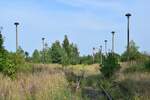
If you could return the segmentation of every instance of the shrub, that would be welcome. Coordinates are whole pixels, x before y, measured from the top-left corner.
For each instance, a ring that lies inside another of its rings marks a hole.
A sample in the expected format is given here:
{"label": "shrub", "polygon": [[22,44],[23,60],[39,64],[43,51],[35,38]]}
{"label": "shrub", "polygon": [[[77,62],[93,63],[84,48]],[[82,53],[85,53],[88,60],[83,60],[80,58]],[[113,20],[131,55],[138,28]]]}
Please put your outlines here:
{"label": "shrub", "polygon": [[145,68],[148,70],[150,70],[150,60],[149,60],[145,62]]}
{"label": "shrub", "polygon": [[117,56],[116,56],[111,53],[108,54],[108,55],[104,60],[100,70],[105,77],[110,78],[120,67]]}

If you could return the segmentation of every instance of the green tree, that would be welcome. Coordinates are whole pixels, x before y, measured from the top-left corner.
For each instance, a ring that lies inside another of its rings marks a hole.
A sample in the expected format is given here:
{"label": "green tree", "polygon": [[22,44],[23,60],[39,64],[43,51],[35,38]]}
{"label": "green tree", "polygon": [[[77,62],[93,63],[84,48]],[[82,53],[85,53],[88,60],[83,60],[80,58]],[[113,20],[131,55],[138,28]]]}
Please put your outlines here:
{"label": "green tree", "polygon": [[[62,46],[66,53],[68,58],[70,58],[71,54],[70,48],[71,50],[70,45],[67,35],[64,36],[64,42],[63,40]],[[70,63],[70,59],[68,59],[69,64]]]}
{"label": "green tree", "polygon": [[[9,58],[9,53],[4,49],[3,44],[3,38],[1,33],[0,35],[0,71],[4,73],[6,75],[13,77],[15,74],[17,70],[17,68],[12,60],[12,59]],[[14,57],[13,58],[14,60]]]}
{"label": "green tree", "polygon": [[80,59],[80,64],[89,64],[87,65],[93,64],[93,56],[89,55],[85,56],[81,56]]}
{"label": "green tree", "polygon": [[70,46],[70,58],[69,56],[70,60],[70,64],[73,64],[74,65],[79,63],[79,52],[77,46],[72,43]]}
{"label": "green tree", "polygon": [[67,54],[69,55],[70,51],[70,45],[67,35],[65,35],[64,40],[62,45]]}
{"label": "green tree", "polygon": [[32,55],[32,61],[35,63],[40,63],[41,59],[41,57],[39,51],[36,49],[35,49]]}
{"label": "green tree", "polygon": [[62,49],[59,41],[56,41],[56,42],[52,44],[51,49],[51,55],[52,63],[57,63],[61,64],[62,56]]}
{"label": "green tree", "polygon": [[119,63],[118,58],[117,56],[112,54],[113,53],[109,53],[107,57],[103,60],[103,62],[102,67],[100,64],[101,69],[100,67],[100,70],[102,73],[106,78],[110,78],[120,67]]}
{"label": "green tree", "polygon": [[61,63],[63,67],[64,68],[68,66],[69,64],[69,59],[67,54],[63,48],[62,50],[62,54]]}
{"label": "green tree", "polygon": [[45,63],[52,63],[51,52],[51,48],[47,48],[45,51]]}
{"label": "green tree", "polygon": [[128,56],[130,61],[132,60],[135,60],[140,59],[141,55],[139,51],[138,50],[139,48],[133,40],[130,41],[129,49],[129,53],[126,51],[123,53],[121,59],[122,57],[122,61],[127,61],[128,60]]}

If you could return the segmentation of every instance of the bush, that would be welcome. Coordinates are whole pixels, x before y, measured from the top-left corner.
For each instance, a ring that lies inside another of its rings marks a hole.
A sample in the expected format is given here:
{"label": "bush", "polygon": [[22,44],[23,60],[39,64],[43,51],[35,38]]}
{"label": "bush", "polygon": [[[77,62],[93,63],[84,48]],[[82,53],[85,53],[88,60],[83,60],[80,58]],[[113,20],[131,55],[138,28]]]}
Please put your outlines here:
{"label": "bush", "polygon": [[150,60],[149,60],[145,62],[145,68],[148,70],[150,70]]}
{"label": "bush", "polygon": [[3,74],[7,75],[11,77],[15,77],[14,76],[17,70],[17,66],[15,65],[19,64],[22,64],[24,62],[24,58],[21,54],[15,53],[10,53],[6,50],[5,49],[3,46],[3,39],[1,33],[0,36],[0,72],[5,73]]}
{"label": "bush", "polygon": [[120,67],[117,56],[116,56],[111,53],[108,54],[108,55],[104,60],[100,70],[105,77],[110,78]]}

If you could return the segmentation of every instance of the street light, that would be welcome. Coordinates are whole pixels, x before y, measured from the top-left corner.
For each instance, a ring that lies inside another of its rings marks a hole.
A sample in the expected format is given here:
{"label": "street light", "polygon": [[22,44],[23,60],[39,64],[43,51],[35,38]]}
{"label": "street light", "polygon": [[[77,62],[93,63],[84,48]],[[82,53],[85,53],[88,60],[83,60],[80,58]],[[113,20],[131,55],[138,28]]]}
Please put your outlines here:
{"label": "street light", "polygon": [[17,22],[14,23],[14,24],[16,27],[16,53],[18,49],[18,27],[19,23]]}
{"label": "street light", "polygon": [[129,48],[130,43],[129,45],[130,39],[130,18],[131,14],[129,13],[125,14],[125,15],[127,18],[127,47],[128,59],[129,61],[129,51],[130,53]]}
{"label": "street light", "polygon": [[95,57],[95,47],[93,47],[93,63],[94,65]]}
{"label": "street light", "polygon": [[102,66],[102,44],[100,47],[100,56],[101,62],[100,62]]}
{"label": "street light", "polygon": [[107,57],[107,42],[109,41],[105,40],[104,39],[105,45],[105,54]]}
{"label": "street light", "polygon": [[43,65],[45,61],[45,52],[44,54],[45,45],[44,47],[45,43],[44,42],[45,38],[42,38],[43,51],[43,55],[42,59],[43,57],[42,61]]}
{"label": "street light", "polygon": [[112,33],[112,53],[114,53],[114,39],[115,31],[110,32]]}

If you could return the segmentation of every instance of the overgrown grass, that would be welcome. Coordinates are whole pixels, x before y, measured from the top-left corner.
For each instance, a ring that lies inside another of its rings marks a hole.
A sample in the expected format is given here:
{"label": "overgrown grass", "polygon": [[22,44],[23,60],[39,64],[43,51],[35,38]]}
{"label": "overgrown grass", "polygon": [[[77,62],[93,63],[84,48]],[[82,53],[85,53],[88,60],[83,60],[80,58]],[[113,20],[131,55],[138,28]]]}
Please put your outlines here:
{"label": "overgrown grass", "polygon": [[[41,65],[30,65],[29,68],[21,69],[23,72],[18,72],[15,80],[13,80],[10,78],[1,74],[0,75],[0,100],[72,100],[73,96],[74,97],[68,85],[68,81],[67,81],[64,73],[60,70],[59,70],[59,66],[55,65],[51,67],[52,66],[46,65],[47,66]],[[57,67],[58,69],[56,69]],[[27,68],[27,65],[26,66]]]}
{"label": "overgrown grass", "polygon": [[[142,67],[143,69],[143,65],[137,64],[130,65],[126,64],[127,67],[123,68],[123,72],[122,70],[120,75],[123,77],[119,80],[117,80],[120,76],[116,77],[115,76],[116,80],[113,79],[105,79],[101,74],[99,70],[99,65],[71,65],[63,69],[61,65],[57,64],[44,65],[42,64],[26,64],[23,66],[19,66],[20,70],[19,68],[16,75],[16,78],[12,80],[12,79],[2,74],[0,74],[0,100],[92,100],[90,99],[99,100],[106,100],[106,95],[105,97],[103,93],[101,87],[102,86],[105,88],[108,93],[110,93],[114,100],[149,100],[150,98],[150,87],[150,73],[147,71],[141,70]],[[84,73],[84,77],[81,81],[80,89],[76,91],[72,91],[72,88],[76,83],[77,78],[82,75],[83,71]],[[66,74],[67,71],[73,74]],[[131,70],[132,68],[136,70]],[[135,68],[139,68],[138,70]],[[91,96],[88,95],[90,94]]]}

